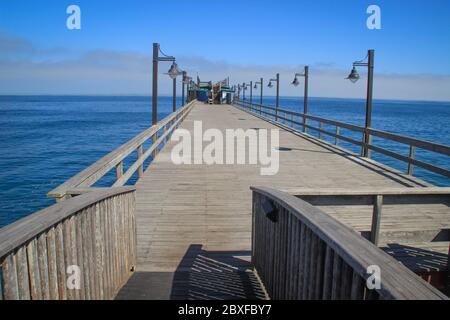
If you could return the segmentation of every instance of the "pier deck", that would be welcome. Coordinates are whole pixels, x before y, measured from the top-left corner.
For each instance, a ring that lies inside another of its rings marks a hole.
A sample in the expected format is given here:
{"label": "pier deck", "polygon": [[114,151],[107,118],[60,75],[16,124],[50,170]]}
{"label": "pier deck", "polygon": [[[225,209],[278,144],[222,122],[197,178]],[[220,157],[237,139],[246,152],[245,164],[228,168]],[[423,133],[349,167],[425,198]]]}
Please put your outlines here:
{"label": "pier deck", "polygon": [[[259,165],[174,165],[171,160],[171,153],[175,143],[170,142],[164,147],[136,185],[137,261],[136,272],[118,294],[117,299],[216,298],[265,298],[265,293],[252,271],[250,262],[252,194],[249,186],[264,186],[282,190],[297,189],[361,189],[421,187],[428,186],[423,181],[401,173],[368,159],[358,157],[313,138],[286,130],[280,130],[280,163],[278,175],[262,177]],[[381,225],[380,246],[387,246],[393,243],[405,245],[410,241],[407,236],[428,228],[431,234],[439,228],[450,229],[450,211],[445,204],[425,204],[412,207],[385,206]],[[272,124],[235,107],[227,105],[205,105],[197,102],[180,127],[193,132],[194,121],[202,121],[203,129],[214,128],[224,131],[228,129],[278,128]],[[361,232],[370,231],[372,214],[371,207],[345,206],[323,206],[323,210],[339,220]],[[424,237],[423,246],[431,241]],[[415,243],[416,248],[422,245]]]}

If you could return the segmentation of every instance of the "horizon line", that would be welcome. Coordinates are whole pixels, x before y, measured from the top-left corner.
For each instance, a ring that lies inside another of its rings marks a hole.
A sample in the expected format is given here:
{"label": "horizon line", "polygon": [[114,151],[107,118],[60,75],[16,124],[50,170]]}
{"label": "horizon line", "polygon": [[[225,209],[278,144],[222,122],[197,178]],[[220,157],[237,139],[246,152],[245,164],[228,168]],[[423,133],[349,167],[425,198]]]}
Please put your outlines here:
{"label": "horizon line", "polygon": [[[81,93],[59,94],[48,94],[30,93],[22,94],[24,93],[14,94],[1,94],[0,92],[0,97],[14,97],[12,96],[21,97],[33,96],[56,97],[148,97],[152,97],[152,95],[144,94],[86,94]],[[387,98],[373,98],[373,101],[394,101],[415,102],[450,103],[450,100],[431,100],[409,99]],[[331,99],[352,100],[356,100],[365,101],[365,98],[346,97],[318,96],[309,96],[309,99]],[[280,98],[298,98],[302,99],[304,96],[280,95]],[[172,94],[162,94],[158,97],[167,97],[172,98]],[[266,98],[275,98],[276,96],[268,95],[262,97]],[[259,102],[259,96],[253,99]],[[177,95],[176,98],[181,98],[181,95]],[[248,98],[245,100],[249,100]]]}

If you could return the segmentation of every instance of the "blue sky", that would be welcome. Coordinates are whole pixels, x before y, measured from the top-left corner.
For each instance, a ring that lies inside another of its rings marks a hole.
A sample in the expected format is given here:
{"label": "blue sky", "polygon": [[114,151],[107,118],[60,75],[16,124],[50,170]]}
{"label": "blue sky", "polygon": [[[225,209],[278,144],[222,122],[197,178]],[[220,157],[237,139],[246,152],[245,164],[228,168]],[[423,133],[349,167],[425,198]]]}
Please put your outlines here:
{"label": "blue sky", "polygon": [[[51,92],[48,86],[57,81],[55,74],[40,69],[60,70],[60,77],[64,77],[62,69],[68,70],[67,77],[71,78],[71,89],[58,84],[55,93],[82,93],[96,84],[102,93],[108,93],[108,84],[112,85],[110,93],[147,93],[148,83],[139,83],[151,79],[143,74],[130,75],[150,58],[152,42],[160,42],[164,51],[178,57],[188,71],[199,73],[202,78],[224,75],[238,69],[239,77],[259,77],[258,70],[269,73],[278,69],[287,71],[308,64],[324,75],[328,67],[330,74],[349,69],[352,61],[363,58],[370,47],[376,50],[376,73],[381,77],[408,78],[419,86],[420,81],[433,80],[425,98],[440,100],[450,98],[431,88],[436,82],[449,81],[450,73],[450,0],[399,0],[379,1],[351,0],[337,1],[327,0],[265,1],[206,1],[84,0],[80,1],[50,0],[0,0],[0,35],[9,41],[0,42],[0,67],[15,75],[13,83],[7,85],[7,91]],[[369,30],[366,26],[366,9],[371,4],[380,5],[382,17],[382,30]],[[72,4],[80,5],[82,29],[69,31],[66,27],[66,7]],[[28,82],[23,66],[27,63],[37,68],[34,77],[39,80],[36,75],[42,73],[41,88]],[[129,86],[118,92],[121,84],[110,81],[129,70]],[[114,76],[105,72],[110,56],[115,56],[111,68],[118,67]],[[338,94],[332,90],[320,91],[318,86],[316,95],[325,96]],[[63,67],[71,63],[80,63],[80,70]],[[96,62],[105,64],[103,78]],[[141,70],[148,74],[150,66],[145,65]],[[83,78],[90,86],[79,83]],[[405,88],[401,99],[409,91]],[[163,89],[169,82],[163,80]],[[123,60],[126,65],[118,66]],[[6,47],[5,43],[15,44]]]}

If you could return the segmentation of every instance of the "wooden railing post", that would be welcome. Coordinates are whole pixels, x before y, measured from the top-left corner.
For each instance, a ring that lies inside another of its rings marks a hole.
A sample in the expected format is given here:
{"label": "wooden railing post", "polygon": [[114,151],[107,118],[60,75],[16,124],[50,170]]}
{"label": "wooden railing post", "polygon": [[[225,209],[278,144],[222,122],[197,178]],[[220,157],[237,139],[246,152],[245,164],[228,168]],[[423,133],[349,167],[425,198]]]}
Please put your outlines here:
{"label": "wooden railing post", "polygon": [[[138,150],[138,160],[141,160],[143,156],[143,145],[139,145]],[[143,164],[139,166],[138,171],[139,178],[142,178],[143,176]]]}
{"label": "wooden railing post", "polygon": [[336,126],[336,132],[335,145],[338,146],[339,144],[339,140],[338,136],[340,135],[340,127],[338,126]]}
{"label": "wooden railing post", "polygon": [[[323,122],[320,122],[319,125],[319,129],[322,130],[323,130],[324,125]],[[319,131],[319,139],[323,139],[323,135],[322,131]]]}
{"label": "wooden railing post", "polygon": [[122,177],[123,173],[123,161],[120,161],[116,166],[116,178],[119,179]]}
{"label": "wooden railing post", "polygon": [[[409,159],[413,160],[415,157],[415,147],[414,145],[410,145],[410,148]],[[408,163],[408,167],[407,174],[411,176],[413,175],[414,165],[412,163]]]}
{"label": "wooden railing post", "polygon": [[378,195],[374,197],[373,211],[371,228],[370,239],[373,244],[377,246],[378,246],[379,242],[379,236],[380,230],[381,220],[383,201],[383,195]]}

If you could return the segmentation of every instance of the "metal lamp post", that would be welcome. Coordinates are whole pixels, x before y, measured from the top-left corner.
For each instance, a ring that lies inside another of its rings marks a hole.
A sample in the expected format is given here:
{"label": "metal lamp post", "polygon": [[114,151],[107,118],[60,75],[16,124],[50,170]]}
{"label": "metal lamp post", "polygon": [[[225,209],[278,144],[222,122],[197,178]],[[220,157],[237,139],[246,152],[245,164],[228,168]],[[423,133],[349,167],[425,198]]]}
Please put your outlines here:
{"label": "metal lamp post", "polygon": [[263,78],[260,78],[260,81],[255,81],[254,88],[255,89],[259,88],[258,87],[259,84],[260,86],[260,105],[264,104],[263,103]]}
{"label": "metal lamp post", "polygon": [[249,84],[250,92],[250,107],[252,110],[252,106],[253,90],[253,84],[251,80]]}
{"label": "metal lamp post", "polygon": [[186,71],[182,71],[182,107],[184,107],[187,102],[186,100],[185,102],[185,84],[186,86],[186,92],[188,92],[189,88],[190,87],[188,87],[191,80],[192,80],[190,76],[189,78]]}
{"label": "metal lamp post", "polygon": [[254,88],[255,89],[259,88],[258,87],[259,84],[260,86],[260,115],[262,112],[263,96],[263,78],[260,78],[260,81],[255,81]]}
{"label": "metal lamp post", "polygon": [[[375,50],[371,49],[363,60],[353,62],[353,67],[349,75],[346,79],[350,80],[352,83],[356,83],[360,78],[360,76],[356,68],[356,67],[361,66],[368,68],[367,93],[366,104],[365,127],[366,130],[364,134],[364,144],[362,150],[362,157],[370,157],[369,146],[371,142],[371,136],[368,132],[368,130],[371,126],[372,105],[373,95],[373,86],[374,64],[374,58]],[[366,60],[367,58],[367,62],[363,62]]]}
{"label": "metal lamp post", "polygon": [[308,111],[308,89],[309,71],[309,67],[305,65],[304,69],[304,73],[296,73],[293,81],[292,84],[297,87],[300,83],[298,79],[298,77],[303,77],[305,78],[304,89],[304,109],[303,114],[305,115],[303,118],[303,132],[304,132],[308,131],[306,130],[307,120],[305,116],[307,115]]}
{"label": "metal lamp post", "polygon": [[245,100],[245,92],[247,89],[249,85],[249,84],[244,83],[242,84],[243,94],[243,100]]}
{"label": "metal lamp post", "polygon": [[[164,61],[169,62],[173,62],[167,74],[173,79],[173,108],[175,112],[176,106],[176,78],[181,72],[178,68],[175,57],[166,55],[161,51],[159,43],[153,43],[153,73],[152,96],[152,125],[156,125],[158,121],[157,117],[158,105],[158,63]],[[163,56],[159,57],[160,52]]]}
{"label": "metal lamp post", "polygon": [[279,101],[279,84],[280,80],[279,73],[277,73],[275,79],[270,79],[269,82],[268,87],[271,88],[273,87],[272,81],[276,81],[277,86],[276,89],[276,110],[275,121],[278,121],[278,117]]}

